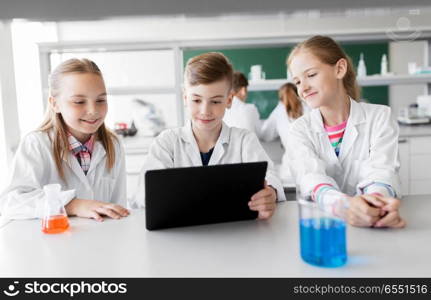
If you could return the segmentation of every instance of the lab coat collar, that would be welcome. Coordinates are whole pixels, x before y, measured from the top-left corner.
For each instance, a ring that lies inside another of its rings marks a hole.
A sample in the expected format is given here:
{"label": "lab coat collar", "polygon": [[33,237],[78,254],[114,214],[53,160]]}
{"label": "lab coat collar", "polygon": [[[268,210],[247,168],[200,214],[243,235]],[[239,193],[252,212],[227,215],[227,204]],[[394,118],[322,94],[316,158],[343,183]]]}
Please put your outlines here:
{"label": "lab coat collar", "polygon": [[218,140],[217,143],[224,144],[230,143],[229,142],[230,134],[230,127],[228,126],[223,122],[222,123],[222,129]]}
{"label": "lab coat collar", "polygon": [[361,124],[366,122],[365,112],[360,104],[350,98],[350,113],[341,145],[340,150],[339,159],[341,163],[345,160],[352,148],[354,143],[358,136],[358,130],[357,126]]}
{"label": "lab coat collar", "polygon": [[[198,146],[192,130],[192,123],[190,120],[185,126],[181,128],[180,133],[181,138],[186,144],[187,154],[193,163],[193,165],[202,165],[202,161],[200,155],[199,147]],[[214,148],[213,154],[211,156],[209,163],[209,165],[213,165],[218,163],[222,157],[224,153],[224,144],[229,143],[230,129],[223,121],[222,123],[222,129],[219,137]]]}
{"label": "lab coat collar", "polygon": [[321,115],[320,111],[317,107],[310,112],[311,121],[311,129],[316,132],[320,132],[323,133],[325,132],[323,123],[323,119]]}
{"label": "lab coat collar", "polygon": [[[196,144],[196,140],[193,133],[192,128],[192,122],[190,121],[188,122],[187,122],[185,126],[181,128],[180,133],[181,139],[185,142],[191,144]],[[221,144],[229,143],[229,133],[230,129],[223,121],[222,124],[222,129],[219,138],[218,137],[217,143],[223,143]]]}
{"label": "lab coat collar", "polygon": [[228,127],[223,121],[222,125],[222,129],[219,137],[214,148],[214,150],[209,162],[209,165],[215,165],[219,163],[223,156],[225,152],[225,144],[229,144],[230,134],[230,127]]}
{"label": "lab coat collar", "polygon": [[[82,182],[87,186],[89,186],[89,183],[83,170],[74,154],[68,149],[67,148],[67,153],[64,157],[63,155],[63,160],[65,163],[79,179]],[[51,143],[53,140],[54,131],[52,129],[49,133],[49,136]],[[93,149],[93,153],[94,151],[96,147],[94,147]],[[90,164],[90,169],[91,167],[92,161]]]}
{"label": "lab coat collar", "polygon": [[[67,157],[64,157],[63,159],[67,164],[72,171],[79,180],[87,186],[89,185],[88,179],[87,178],[78,161],[71,151],[69,151]],[[90,168],[92,163],[92,161],[90,164]],[[87,174],[89,173],[88,171]]]}
{"label": "lab coat collar", "polygon": [[311,126],[312,130],[320,134],[320,141],[324,148],[325,153],[328,153],[328,159],[334,163],[339,163],[343,162],[348,155],[354,143],[358,136],[358,132],[357,125],[366,122],[365,113],[362,107],[359,103],[354,100],[350,98],[350,112],[345,131],[341,145],[340,152],[338,159],[333,148],[331,145],[326,132],[324,128],[323,119],[319,109],[313,109],[310,113],[311,121],[312,119]]}
{"label": "lab coat collar", "polygon": [[[349,126],[355,126],[366,121],[365,114],[365,113],[363,109],[360,104],[351,98],[349,98],[350,100],[350,110],[346,131]],[[325,132],[322,115],[321,115],[320,111],[318,108],[314,109],[310,112],[310,113],[312,120],[312,129],[316,132]],[[343,141],[344,143],[344,138]]]}
{"label": "lab coat collar", "polygon": [[106,154],[106,152],[103,146],[100,141],[96,141],[93,150],[91,158],[90,167],[86,176],[83,170],[75,156],[70,151],[67,157],[63,158],[76,176],[88,187],[90,187],[89,181],[89,177],[94,177],[94,169],[96,169],[97,165],[102,161]]}
{"label": "lab coat collar", "polygon": [[362,106],[356,101],[351,98],[350,99],[350,105],[351,103],[350,109],[350,113],[348,121],[348,125],[349,123],[352,124],[354,126],[366,122],[365,112],[364,111]]}
{"label": "lab coat collar", "polygon": [[[97,165],[101,162],[106,155],[106,151],[101,142],[100,141],[96,141],[94,145],[93,151],[92,153],[90,167],[88,172],[87,175],[92,174],[94,169],[96,169]],[[119,160],[119,156],[115,156],[118,158]]]}

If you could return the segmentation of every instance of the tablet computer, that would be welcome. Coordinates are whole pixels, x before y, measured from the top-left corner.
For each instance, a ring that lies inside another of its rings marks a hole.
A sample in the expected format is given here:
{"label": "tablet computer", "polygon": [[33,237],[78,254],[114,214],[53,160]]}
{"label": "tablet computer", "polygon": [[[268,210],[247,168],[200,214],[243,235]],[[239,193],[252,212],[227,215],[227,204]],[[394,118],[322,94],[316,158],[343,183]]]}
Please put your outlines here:
{"label": "tablet computer", "polygon": [[146,172],[145,179],[145,199],[146,229],[151,230],[176,227],[245,220],[257,218],[258,213],[249,209],[248,203],[252,195],[264,188],[264,183],[267,167],[267,162],[254,162],[250,163],[225,164],[221,165],[151,170]]}

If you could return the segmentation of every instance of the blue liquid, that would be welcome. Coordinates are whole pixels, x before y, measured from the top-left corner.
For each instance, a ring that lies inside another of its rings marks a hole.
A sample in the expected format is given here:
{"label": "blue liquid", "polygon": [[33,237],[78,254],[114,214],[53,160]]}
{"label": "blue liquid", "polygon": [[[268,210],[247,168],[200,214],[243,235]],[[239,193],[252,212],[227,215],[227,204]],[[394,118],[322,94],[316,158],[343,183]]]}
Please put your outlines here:
{"label": "blue liquid", "polygon": [[301,256],[303,260],[313,265],[324,267],[336,267],[344,265],[347,261],[346,246],[346,227],[344,221],[328,218],[323,218],[319,219],[300,219],[300,230]]}

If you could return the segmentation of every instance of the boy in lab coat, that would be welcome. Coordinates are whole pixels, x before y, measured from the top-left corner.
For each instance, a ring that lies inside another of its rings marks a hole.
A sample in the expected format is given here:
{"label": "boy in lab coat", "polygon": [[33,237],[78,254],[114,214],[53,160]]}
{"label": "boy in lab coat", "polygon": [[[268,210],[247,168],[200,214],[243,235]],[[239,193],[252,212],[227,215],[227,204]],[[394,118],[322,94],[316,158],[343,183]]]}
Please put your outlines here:
{"label": "boy in lab coat", "polygon": [[232,101],[231,107],[226,110],[223,120],[229,127],[234,127],[247,129],[255,133],[260,138],[261,124],[259,113],[256,106],[252,103],[246,103],[248,93],[247,89],[248,85],[248,81],[246,77],[240,72],[233,72],[233,85],[232,90],[234,95]]}
{"label": "boy in lab coat", "polygon": [[250,198],[249,209],[258,211],[258,218],[263,219],[269,218],[273,215],[277,201],[286,200],[281,183],[274,170],[273,163],[262,148],[256,135],[248,130],[229,127],[222,121],[226,108],[230,107],[232,100],[231,88],[232,84],[232,66],[224,55],[220,53],[211,52],[200,55],[189,60],[185,69],[184,96],[184,102],[190,115],[190,119],[183,128],[169,129],[161,133],[152,144],[140,175],[138,190],[134,198],[135,205],[143,208],[145,201],[145,174],[147,170],[180,167],[200,166],[233,163],[267,161],[268,167],[265,187]]}

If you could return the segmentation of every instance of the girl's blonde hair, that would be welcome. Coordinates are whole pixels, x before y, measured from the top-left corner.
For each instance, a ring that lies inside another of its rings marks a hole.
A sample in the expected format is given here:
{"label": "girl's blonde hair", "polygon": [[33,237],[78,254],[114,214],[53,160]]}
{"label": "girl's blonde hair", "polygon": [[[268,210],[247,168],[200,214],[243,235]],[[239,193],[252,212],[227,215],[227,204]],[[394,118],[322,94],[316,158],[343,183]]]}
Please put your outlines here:
{"label": "girl's blonde hair", "polygon": [[286,83],[279,88],[278,95],[280,100],[284,105],[287,113],[290,118],[296,119],[303,115],[303,108],[300,100],[297,93],[297,89],[295,85],[294,84],[289,82],[290,83]]}
{"label": "girl's blonde hair", "polygon": [[347,62],[347,70],[343,80],[344,87],[348,95],[355,100],[359,100],[360,96],[360,89],[356,80],[356,76],[351,59],[346,54],[338,43],[336,43],[331,37],[317,35],[310,38],[305,41],[298,44],[290,53],[287,60],[287,66],[291,64],[293,57],[301,51],[308,51],[310,52],[324,63],[334,66],[343,57]]}
{"label": "girl's blonde hair", "polygon": [[[67,159],[69,151],[68,130],[61,113],[56,113],[48,102],[48,104],[44,120],[37,130],[47,133],[52,143],[53,154],[57,169],[61,178],[66,181],[64,174],[63,164],[62,163],[63,159]],[[98,75],[103,79],[102,73],[96,64],[92,61],[88,59],[78,59],[74,58],[65,61],[55,68],[49,76],[49,89],[50,97],[57,97],[61,92],[61,81],[62,77],[68,74],[84,74],[88,73]],[[113,168],[115,161],[115,153],[114,140],[117,140],[115,134],[105,127],[104,122],[96,132],[95,138],[101,142],[106,151],[107,157],[106,165],[109,170]]]}

